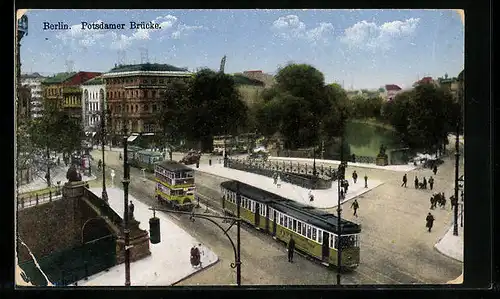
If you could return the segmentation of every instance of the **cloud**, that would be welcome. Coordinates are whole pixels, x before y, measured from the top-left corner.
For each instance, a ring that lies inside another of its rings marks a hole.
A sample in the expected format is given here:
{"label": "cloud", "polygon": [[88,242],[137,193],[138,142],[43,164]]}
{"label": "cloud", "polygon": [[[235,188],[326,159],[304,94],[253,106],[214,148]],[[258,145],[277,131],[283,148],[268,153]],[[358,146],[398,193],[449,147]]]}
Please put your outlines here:
{"label": "cloud", "polygon": [[190,33],[195,31],[204,29],[204,27],[202,26],[192,26],[181,24],[177,26],[177,30],[172,33],[172,38],[177,39],[181,38],[182,36],[186,36]]}
{"label": "cloud", "polygon": [[334,28],[332,24],[323,22],[316,27],[308,30],[305,24],[300,20],[298,16],[294,15],[286,15],[288,16],[283,16],[274,21],[271,28],[275,33],[278,36],[285,39],[305,39],[311,42],[316,42],[321,41],[325,42],[327,41],[326,37],[334,32]]}
{"label": "cloud", "polygon": [[411,36],[415,32],[420,20],[419,18],[411,18],[404,21],[395,21],[383,23],[382,25],[377,25],[376,23],[364,21],[359,22],[348,28],[344,32],[343,36],[340,37],[340,41],[351,47],[354,47],[369,50],[386,50],[390,49],[395,41],[402,38]]}
{"label": "cloud", "polygon": [[[85,50],[89,47],[98,44],[114,50],[122,50],[128,48],[136,42],[151,40],[152,36],[159,35],[158,40],[169,34],[168,31],[175,30],[171,38],[178,38],[196,30],[203,28],[202,26],[190,26],[179,22],[177,17],[172,15],[158,16],[152,21],[160,26],[161,29],[152,30],[148,29],[127,30],[128,23],[125,26],[126,30],[82,30],[81,24],[72,25],[69,30],[63,31],[55,36],[65,44],[76,48],[82,48]],[[94,22],[88,22],[91,24],[99,24],[103,22],[101,19]]]}

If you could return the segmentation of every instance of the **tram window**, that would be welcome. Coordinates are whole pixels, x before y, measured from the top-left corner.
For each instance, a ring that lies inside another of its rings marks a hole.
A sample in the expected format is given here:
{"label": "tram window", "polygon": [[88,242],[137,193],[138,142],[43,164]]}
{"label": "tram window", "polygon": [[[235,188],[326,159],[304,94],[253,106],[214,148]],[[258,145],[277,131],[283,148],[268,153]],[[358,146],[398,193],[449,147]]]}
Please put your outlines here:
{"label": "tram window", "polygon": [[269,212],[270,213],[269,218],[270,220],[274,220],[273,215],[274,217],[273,209],[271,208],[270,207]]}
{"label": "tram window", "polygon": [[292,220],[293,219],[289,218],[289,228],[292,229],[293,223],[292,224]]}
{"label": "tram window", "polygon": [[307,225],[304,223],[302,225],[302,235],[305,236],[306,236]]}
{"label": "tram window", "polygon": [[307,237],[310,238],[311,238],[311,226],[307,225]]}
{"label": "tram window", "polygon": [[317,241],[317,230],[316,228],[312,228],[312,239],[315,241]]}
{"label": "tram window", "polygon": [[293,227],[293,231],[296,232],[297,230],[297,222],[294,218],[293,222],[293,226],[291,227]]}
{"label": "tram window", "polygon": [[288,217],[286,216],[284,216],[284,227],[288,228]]}
{"label": "tram window", "polygon": [[329,246],[330,248],[334,248],[333,243],[334,245],[334,236],[333,234],[329,234],[329,244],[330,242]]}
{"label": "tram window", "polygon": [[323,242],[323,231],[319,230],[318,231],[318,242],[322,244]]}
{"label": "tram window", "polygon": [[302,234],[302,224],[299,220],[297,223],[297,232],[298,234]]}
{"label": "tram window", "polygon": [[279,217],[279,224],[282,225],[283,225],[283,216],[280,212]]}

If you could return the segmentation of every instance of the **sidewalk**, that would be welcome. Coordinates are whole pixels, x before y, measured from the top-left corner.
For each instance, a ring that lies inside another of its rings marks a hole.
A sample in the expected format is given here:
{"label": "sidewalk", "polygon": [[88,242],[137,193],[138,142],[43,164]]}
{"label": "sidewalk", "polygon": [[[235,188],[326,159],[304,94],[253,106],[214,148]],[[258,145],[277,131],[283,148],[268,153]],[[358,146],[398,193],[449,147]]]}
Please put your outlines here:
{"label": "sidewalk", "polygon": [[[47,182],[43,177],[45,174],[45,172],[39,172],[37,175],[36,173],[33,181],[27,184],[18,187],[19,193],[24,193],[43,189],[48,188]],[[69,167],[63,166],[57,166],[51,169],[51,178],[52,186],[57,186],[57,182],[60,181],[60,186],[63,186],[67,181],[66,174]],[[97,179],[95,175],[89,176],[82,174],[82,181],[88,181]]]}
{"label": "sidewalk", "polygon": [[[413,170],[419,167],[412,164],[404,165],[395,165],[379,166],[374,164],[368,163],[360,163],[348,162],[349,167],[350,166],[364,168],[368,168],[385,170],[401,172],[408,172]],[[275,157],[271,156],[267,159],[270,161],[291,161],[300,162],[313,163],[314,159],[308,158],[304,158],[282,157]],[[316,163],[336,165],[340,165],[340,161],[336,160],[329,160],[315,159]]]}
{"label": "sidewalk", "polygon": [[464,237],[464,228],[460,224],[460,214],[459,212],[458,221],[458,236],[453,236],[453,224],[444,236],[434,246],[438,251],[447,256],[463,263],[463,253],[464,247],[463,243]]}
{"label": "sidewalk", "polygon": [[[161,212],[157,212],[156,215],[160,220],[161,243],[155,244],[150,244],[151,255],[138,261],[132,262],[130,266],[131,282],[131,286],[169,286],[176,283],[185,278],[214,264],[218,261],[218,256],[205,246],[201,245],[202,257],[201,255],[202,268],[194,268],[190,263],[190,248],[194,245],[199,245],[198,241],[170,220],[168,216]],[[78,286],[123,286],[125,278],[125,264],[120,264],[109,269],[108,273],[105,271],[94,275],[85,280],[78,281]],[[135,207],[134,216],[140,223],[141,228],[149,231],[149,219],[154,215],[150,208],[129,194],[129,200],[132,200]],[[107,188],[109,199],[109,204],[119,215],[123,215],[123,190],[116,188]],[[96,194],[101,194],[102,188],[91,188],[91,191]]]}
{"label": "sidewalk", "polygon": [[[268,177],[229,168],[225,168],[222,164],[213,164],[210,166],[207,164],[200,164],[198,169],[194,166],[188,166],[195,170],[226,178],[229,180],[236,180],[286,198],[318,208],[332,208],[337,206],[338,200],[337,183],[335,180],[332,184],[332,188],[325,190],[311,190],[315,200],[310,202],[308,196],[309,190],[289,183],[281,182],[281,187],[278,188],[273,182],[273,179]],[[369,191],[384,183],[380,180],[368,179],[368,188],[364,188],[364,182],[361,177],[355,185],[351,178],[349,188],[345,198],[341,202],[341,204],[345,202]]]}

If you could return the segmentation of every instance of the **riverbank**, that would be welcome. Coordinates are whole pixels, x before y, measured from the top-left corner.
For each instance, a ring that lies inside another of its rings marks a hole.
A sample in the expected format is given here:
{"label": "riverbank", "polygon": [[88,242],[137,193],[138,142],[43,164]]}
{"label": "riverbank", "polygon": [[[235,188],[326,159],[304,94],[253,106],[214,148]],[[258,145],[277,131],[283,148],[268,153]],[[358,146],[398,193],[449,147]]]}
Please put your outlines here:
{"label": "riverbank", "polygon": [[353,123],[365,124],[374,126],[389,130],[395,132],[397,132],[395,128],[392,126],[388,124],[385,124],[381,122],[374,118],[366,118],[364,119],[350,119],[349,121]]}

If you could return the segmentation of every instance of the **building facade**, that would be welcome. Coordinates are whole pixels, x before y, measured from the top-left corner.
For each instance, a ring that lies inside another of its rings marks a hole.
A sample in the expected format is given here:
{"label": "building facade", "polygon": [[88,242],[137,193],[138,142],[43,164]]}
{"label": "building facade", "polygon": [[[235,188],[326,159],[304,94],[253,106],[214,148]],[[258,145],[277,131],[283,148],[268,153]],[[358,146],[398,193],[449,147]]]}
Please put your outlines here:
{"label": "building facade", "polygon": [[43,102],[42,87],[41,82],[46,78],[37,73],[30,74],[26,74],[21,76],[21,82],[22,86],[27,87],[31,90],[31,99],[30,108],[31,118],[36,118],[41,117],[43,110]]}
{"label": "building facade", "polygon": [[101,75],[101,73],[93,72],[74,72],[70,73],[59,73],[54,76],[46,78],[42,83],[42,92],[44,99],[44,107],[53,107],[66,112],[71,116],[80,120],[82,119],[82,92],[81,85],[85,82],[97,76]]}
{"label": "building facade", "polygon": [[102,76],[98,76],[83,83],[81,87],[82,91],[82,116],[83,124],[85,132],[90,133],[95,133],[98,128],[100,123],[100,119],[102,112],[106,106],[106,87],[104,83]]}
{"label": "building facade", "polygon": [[459,97],[458,96],[459,88],[459,80],[457,77],[449,78],[447,73],[445,76],[441,78],[442,77],[438,78],[437,83],[438,81],[439,86],[444,88],[450,92],[453,96],[455,98]]}
{"label": "building facade", "polygon": [[17,97],[18,97],[17,117],[21,119],[30,119],[31,117],[31,92],[30,88],[25,86],[22,86],[18,88],[18,93]]}
{"label": "building facade", "polygon": [[385,86],[385,92],[384,97],[385,95],[385,100],[390,101],[394,99],[399,92],[401,92],[402,88],[397,85],[393,84],[388,84],[386,85]]}
{"label": "building facade", "polygon": [[166,88],[168,83],[174,80],[186,80],[192,77],[193,74],[185,69],[166,64],[151,64],[126,65],[121,65],[114,68],[109,72],[103,75],[106,87],[106,96],[108,108],[110,115],[110,122],[107,127],[115,142],[119,142],[118,136],[123,136],[124,132],[124,124],[126,124],[127,131],[126,134],[135,133],[153,133],[158,130],[157,117],[163,107],[162,95]]}

